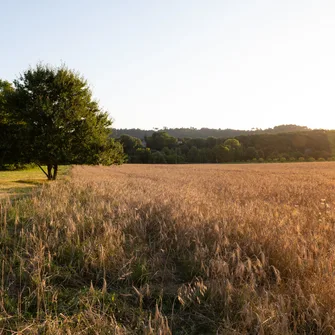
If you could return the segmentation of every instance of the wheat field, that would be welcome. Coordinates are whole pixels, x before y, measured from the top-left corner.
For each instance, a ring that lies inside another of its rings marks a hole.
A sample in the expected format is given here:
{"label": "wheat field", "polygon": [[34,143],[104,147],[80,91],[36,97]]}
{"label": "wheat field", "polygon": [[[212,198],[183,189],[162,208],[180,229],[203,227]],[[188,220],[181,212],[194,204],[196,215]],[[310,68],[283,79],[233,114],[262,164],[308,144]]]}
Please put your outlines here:
{"label": "wheat field", "polygon": [[74,166],[70,178],[47,184],[33,190],[30,197],[19,200],[8,198],[0,200],[0,329],[3,334],[329,334],[335,333],[335,211],[335,163],[320,163],[225,165],[129,165],[107,167]]}

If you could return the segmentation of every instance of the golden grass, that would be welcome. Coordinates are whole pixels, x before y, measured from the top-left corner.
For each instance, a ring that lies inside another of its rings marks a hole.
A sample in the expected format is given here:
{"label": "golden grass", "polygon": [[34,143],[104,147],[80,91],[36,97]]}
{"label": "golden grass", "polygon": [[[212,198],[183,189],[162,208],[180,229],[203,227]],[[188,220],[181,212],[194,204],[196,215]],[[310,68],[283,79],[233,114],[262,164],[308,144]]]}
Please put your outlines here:
{"label": "golden grass", "polygon": [[127,165],[112,167],[74,167],[71,180],[49,183],[33,191],[31,198],[18,201],[0,201],[0,263],[1,267],[0,322],[3,331],[19,331],[23,334],[300,334],[333,334],[335,325],[335,288],[334,284],[335,258],[335,163],[317,163],[256,165],[192,165],[154,166]]}

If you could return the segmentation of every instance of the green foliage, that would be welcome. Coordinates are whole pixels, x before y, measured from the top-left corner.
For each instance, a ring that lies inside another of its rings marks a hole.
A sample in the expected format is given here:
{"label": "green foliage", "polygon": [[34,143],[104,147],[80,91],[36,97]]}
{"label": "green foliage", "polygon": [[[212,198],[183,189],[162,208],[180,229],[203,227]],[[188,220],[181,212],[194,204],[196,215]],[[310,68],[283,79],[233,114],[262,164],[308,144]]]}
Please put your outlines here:
{"label": "green foliage", "polygon": [[15,89],[10,96],[7,108],[15,125],[21,125],[19,133],[20,137],[20,161],[26,163],[33,162],[39,165],[48,165],[47,179],[55,179],[57,174],[57,165],[62,164],[118,164],[124,161],[122,146],[109,137],[111,131],[107,128],[112,124],[107,113],[101,110],[94,98],[86,80],[77,73],[63,66],[58,68],[40,64],[24,72],[14,83]]}
{"label": "green foliage", "polygon": [[12,165],[14,166],[19,165],[19,155],[16,155],[19,151],[18,147],[21,139],[19,135],[19,130],[21,127],[21,125],[16,123],[11,116],[11,110],[9,105],[9,101],[11,97],[14,92],[14,88],[10,83],[6,81],[0,80],[0,169],[4,169],[5,165]]}
{"label": "green foliage", "polygon": [[8,114],[8,111],[6,107],[9,95],[13,93],[14,89],[11,83],[8,82],[0,79],[0,122],[2,123],[6,121],[6,118]]}
{"label": "green foliage", "polygon": [[215,158],[217,163],[229,162],[230,160],[231,154],[230,149],[229,147],[222,144],[220,145],[216,145],[213,150],[214,150]]}
{"label": "green foliage", "polygon": [[245,151],[244,155],[245,159],[251,159],[256,158],[258,157],[258,153],[255,147],[248,147]]}
{"label": "green foliage", "polygon": [[[167,133],[171,136],[176,138],[180,138],[199,139],[199,138],[208,140],[209,137],[214,138],[234,138],[238,136],[245,135],[268,134],[275,134],[293,132],[302,132],[310,131],[309,127],[294,125],[280,125],[273,128],[261,129],[244,130],[226,129],[219,129],[203,128],[199,129],[195,128],[166,128],[159,130]],[[130,129],[113,129],[113,136],[116,138],[120,136],[120,134],[127,134],[134,137],[139,138],[143,140],[147,137],[150,137],[156,131],[152,130],[144,130],[136,128]],[[216,143],[210,147],[214,147]]]}
{"label": "green foliage", "polygon": [[124,152],[130,157],[134,155],[136,152],[136,150],[143,147],[140,139],[127,135],[122,135],[118,138],[118,142],[119,142],[122,144]]}
{"label": "green foliage", "polygon": [[224,146],[226,146],[230,148],[231,149],[239,149],[241,146],[240,142],[236,139],[228,139],[224,141]]}
{"label": "green foliage", "polygon": [[165,147],[169,148],[173,148],[176,147],[177,143],[177,139],[169,135],[167,132],[163,131],[159,131],[152,134],[152,136],[146,137],[145,140],[148,148],[152,149],[153,150],[161,150]]}
{"label": "green foliage", "polygon": [[153,153],[152,152],[150,159],[150,163],[157,164],[165,164],[167,163],[165,155],[161,152],[157,151]]}
{"label": "green foliage", "polygon": [[[129,162],[138,163],[159,162],[172,164],[179,163],[217,163],[240,162],[273,162],[298,161],[301,156],[304,161],[311,157],[318,161],[323,159],[327,160],[331,160],[332,154],[335,150],[335,131],[312,131],[295,133],[267,134],[248,136],[241,136],[237,138],[218,138],[210,137],[206,139],[200,138],[186,138],[180,139],[174,138],[165,132],[157,132],[146,138],[146,143],[148,151],[145,158],[144,151],[137,151],[141,143],[142,144],[141,140],[125,135],[119,138],[128,154]],[[153,158],[150,156],[159,151],[161,155],[155,154]],[[140,152],[143,157],[139,157]]]}
{"label": "green foliage", "polygon": [[197,147],[193,146],[192,146],[190,150],[188,152],[187,157],[187,161],[191,163],[195,163],[199,162],[199,151]]}
{"label": "green foliage", "polygon": [[151,154],[151,150],[148,148],[140,148],[136,149],[134,156],[131,157],[131,162],[136,163],[142,163],[146,164],[150,162]]}

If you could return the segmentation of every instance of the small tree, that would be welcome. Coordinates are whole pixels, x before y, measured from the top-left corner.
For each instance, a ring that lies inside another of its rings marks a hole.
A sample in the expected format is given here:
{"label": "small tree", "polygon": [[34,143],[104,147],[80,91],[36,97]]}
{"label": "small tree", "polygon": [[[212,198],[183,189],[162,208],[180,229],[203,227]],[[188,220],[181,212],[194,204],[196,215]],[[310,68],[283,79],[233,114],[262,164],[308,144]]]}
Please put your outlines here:
{"label": "small tree", "polygon": [[236,139],[228,139],[224,141],[223,146],[228,148],[229,150],[229,157],[228,161],[234,161],[240,159],[242,155],[242,146],[238,140]]}
{"label": "small tree", "polygon": [[157,150],[160,151],[165,147],[171,148],[175,148],[177,146],[177,142],[178,142],[177,138],[170,136],[167,132],[163,131],[157,131],[152,134],[152,136],[146,136],[145,139],[147,147],[153,150]]}
{"label": "small tree", "polygon": [[143,146],[141,140],[135,137],[125,134],[122,134],[118,139],[118,143],[119,141],[122,145],[124,149],[124,152],[128,155],[133,155],[136,151],[138,148],[142,148]]}
{"label": "small tree", "polygon": [[232,149],[239,149],[241,146],[240,142],[236,139],[229,139],[225,140],[223,144],[225,145],[223,146],[227,146],[231,148]]}
{"label": "small tree", "polygon": [[[10,104],[17,122],[23,125],[23,135],[24,141],[21,146],[25,162],[34,162],[39,166],[49,179],[56,179],[59,164],[104,164],[121,163],[124,157],[121,144],[115,143],[109,136],[109,127],[111,123],[106,112],[100,109],[97,102],[93,100],[91,91],[86,80],[77,73],[65,67],[56,68],[39,64],[35,69],[31,68],[14,81],[15,90],[12,96]],[[43,170],[42,165],[47,165],[47,171]]]}

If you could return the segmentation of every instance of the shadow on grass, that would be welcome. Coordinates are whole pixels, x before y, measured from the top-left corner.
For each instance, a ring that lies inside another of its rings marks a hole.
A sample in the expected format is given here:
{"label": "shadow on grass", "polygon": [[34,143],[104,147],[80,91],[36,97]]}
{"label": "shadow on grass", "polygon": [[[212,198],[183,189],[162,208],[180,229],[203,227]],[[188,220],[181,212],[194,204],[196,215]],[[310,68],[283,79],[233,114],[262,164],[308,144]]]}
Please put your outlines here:
{"label": "shadow on grass", "polygon": [[23,184],[36,185],[40,185],[46,182],[47,182],[47,180],[41,179],[38,179],[34,180],[17,180],[13,182]]}
{"label": "shadow on grass", "polygon": [[[30,195],[33,190],[40,186],[44,183],[44,181],[36,180],[16,180],[18,181],[13,181],[13,183],[24,184],[20,187],[21,186],[15,187],[11,187],[7,188],[4,190],[0,189],[0,192],[3,191],[0,195],[1,197],[1,194],[3,199],[4,195],[8,195],[12,200],[15,200],[23,198]],[[22,186],[25,185],[27,186]]]}
{"label": "shadow on grass", "polygon": [[7,193],[10,194],[22,194],[30,192],[35,188],[33,187],[14,187],[16,188],[11,188],[7,190]]}
{"label": "shadow on grass", "polygon": [[2,194],[0,189],[0,201],[7,196],[11,201],[15,201],[24,199],[30,196],[32,191],[37,188],[36,187],[36,186],[28,186],[24,187],[15,187],[7,189],[5,190],[7,191]]}

